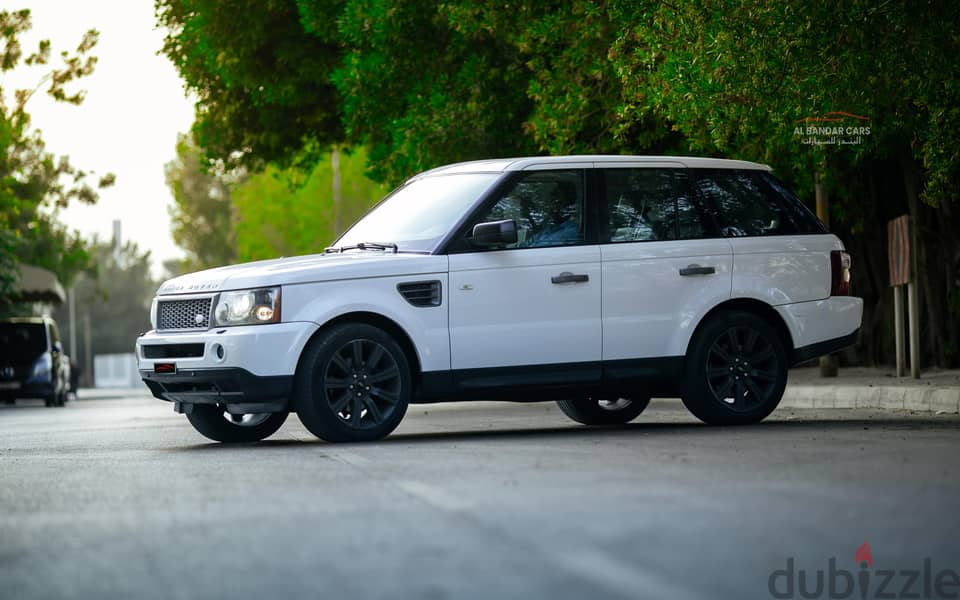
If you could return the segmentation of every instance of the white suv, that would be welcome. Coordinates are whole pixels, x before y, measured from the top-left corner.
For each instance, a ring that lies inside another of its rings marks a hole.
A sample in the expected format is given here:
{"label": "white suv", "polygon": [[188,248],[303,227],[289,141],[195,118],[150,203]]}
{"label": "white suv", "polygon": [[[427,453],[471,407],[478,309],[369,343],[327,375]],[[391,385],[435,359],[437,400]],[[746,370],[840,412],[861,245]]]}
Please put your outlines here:
{"label": "white suv", "polygon": [[323,253],[213,269],[168,280],[160,287],[150,315],[155,329],[136,340],[141,375],[156,397],[173,402],[201,434],[221,442],[256,441],[274,433],[292,410],[312,433],[328,441],[376,440],[387,435],[400,423],[408,404],[491,398],[520,401],[555,400],[569,417],[584,424],[624,424],[643,412],[651,396],[681,397],[692,414],[713,425],[758,422],[774,410],[784,392],[788,366],[853,344],[861,322],[862,299],[849,296],[850,260],[841,243],[762,165],[738,161],[677,157],[571,156],[489,160],[450,165],[419,174],[394,191]]}

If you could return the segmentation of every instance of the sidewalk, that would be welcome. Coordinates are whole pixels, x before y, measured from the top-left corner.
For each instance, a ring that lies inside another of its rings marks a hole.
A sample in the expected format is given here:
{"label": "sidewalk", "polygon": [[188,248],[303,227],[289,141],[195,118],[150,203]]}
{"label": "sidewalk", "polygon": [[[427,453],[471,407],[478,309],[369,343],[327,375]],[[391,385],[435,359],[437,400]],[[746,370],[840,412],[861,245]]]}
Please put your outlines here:
{"label": "sidewalk", "polygon": [[81,401],[88,400],[111,399],[118,399],[136,397],[151,397],[152,395],[149,389],[144,384],[143,386],[134,388],[79,388],[77,391],[77,399]]}
{"label": "sidewalk", "polygon": [[960,413],[960,370],[922,372],[920,380],[908,377],[896,378],[894,369],[880,368],[841,368],[837,378],[821,378],[817,367],[790,370],[787,388],[780,406],[790,408],[870,408],[893,409],[940,413]]}

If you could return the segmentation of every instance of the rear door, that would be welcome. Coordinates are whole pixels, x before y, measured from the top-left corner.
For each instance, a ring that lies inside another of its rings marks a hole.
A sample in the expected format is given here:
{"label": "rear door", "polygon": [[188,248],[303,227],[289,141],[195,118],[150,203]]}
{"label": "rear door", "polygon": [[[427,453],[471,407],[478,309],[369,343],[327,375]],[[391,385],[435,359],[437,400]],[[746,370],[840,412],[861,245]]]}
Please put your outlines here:
{"label": "rear door", "polygon": [[732,260],[731,246],[726,240],[709,237],[715,229],[690,195],[690,173],[679,163],[601,165],[601,237],[607,241],[601,246],[603,281],[602,305],[603,359],[610,378],[647,375],[645,359],[683,356],[693,330],[707,310],[730,297]]}

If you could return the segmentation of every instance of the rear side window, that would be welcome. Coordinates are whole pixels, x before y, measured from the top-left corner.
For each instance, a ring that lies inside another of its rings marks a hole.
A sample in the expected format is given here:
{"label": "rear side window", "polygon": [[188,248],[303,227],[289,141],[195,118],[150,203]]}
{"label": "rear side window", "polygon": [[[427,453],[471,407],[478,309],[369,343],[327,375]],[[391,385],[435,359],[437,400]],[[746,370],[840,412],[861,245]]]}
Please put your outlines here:
{"label": "rear side window", "polygon": [[823,228],[808,210],[774,178],[761,171],[741,170],[704,169],[696,171],[696,188],[698,196],[705,209],[714,215],[721,235],[727,237],[789,235],[815,233],[823,233]]}
{"label": "rear side window", "polygon": [[603,169],[609,241],[614,243],[621,242],[656,241],[696,238],[703,237],[705,229],[702,222],[702,214],[688,201],[686,169],[642,168]]}

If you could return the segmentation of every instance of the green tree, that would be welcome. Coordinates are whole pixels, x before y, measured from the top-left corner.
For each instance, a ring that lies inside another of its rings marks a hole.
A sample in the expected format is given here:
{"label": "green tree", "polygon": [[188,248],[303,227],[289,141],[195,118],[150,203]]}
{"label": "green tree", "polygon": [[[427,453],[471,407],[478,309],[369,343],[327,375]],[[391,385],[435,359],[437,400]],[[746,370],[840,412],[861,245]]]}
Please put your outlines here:
{"label": "green tree", "polygon": [[[336,213],[337,205],[331,201],[334,174],[330,154],[323,155],[312,170],[306,174],[295,168],[282,169],[271,165],[262,173],[252,176],[234,188],[231,197],[237,218],[235,226],[238,258],[242,260],[254,260],[322,252],[344,229],[355,221],[386,193],[386,187],[373,182],[364,175],[367,159],[363,150],[350,154],[340,154],[340,167],[342,200],[339,205],[339,219]],[[336,230],[339,220],[341,231]]]}
{"label": "green tree", "polygon": [[166,180],[174,198],[174,204],[170,209],[173,237],[176,243],[189,254],[181,267],[185,270],[196,270],[229,264],[236,259],[236,243],[231,201],[230,183],[238,178],[219,174],[206,160],[188,135],[182,135],[178,138],[176,159],[165,165]]}
{"label": "green tree", "polygon": [[[158,22],[168,31],[163,50],[177,68],[189,89],[198,96],[196,121],[193,130],[196,139],[209,158],[226,161],[230,167],[240,164],[252,170],[262,169],[267,162],[287,163],[299,160],[309,167],[316,159],[304,149],[322,152],[329,144],[343,141],[337,92],[330,80],[330,73],[339,64],[341,49],[336,36],[336,21],[344,2],[314,2],[309,5],[309,15],[301,15],[294,0],[155,0]],[[300,20],[310,18],[311,33],[304,30]]]}
{"label": "green tree", "polygon": [[[95,186],[87,181],[92,174],[72,166],[66,157],[57,157],[46,151],[39,133],[31,129],[27,106],[30,99],[40,90],[61,103],[80,104],[85,96],[82,91],[70,92],[69,84],[92,73],[97,59],[89,54],[97,42],[97,31],[89,30],[73,53],[61,52],[62,66],[49,68],[32,89],[7,90],[0,81],[0,144],[6,151],[0,155],[0,311],[10,310],[15,299],[11,288],[21,261],[52,270],[65,285],[69,285],[74,276],[87,266],[89,258],[82,241],[57,221],[57,213],[72,201],[92,203],[97,199]],[[34,52],[25,56],[20,41],[22,34],[31,28],[30,10],[4,11],[0,12],[0,74],[22,67],[45,67],[50,63],[51,47],[49,40],[42,40]],[[106,175],[97,182],[96,187],[105,187],[113,183],[113,175]]]}

